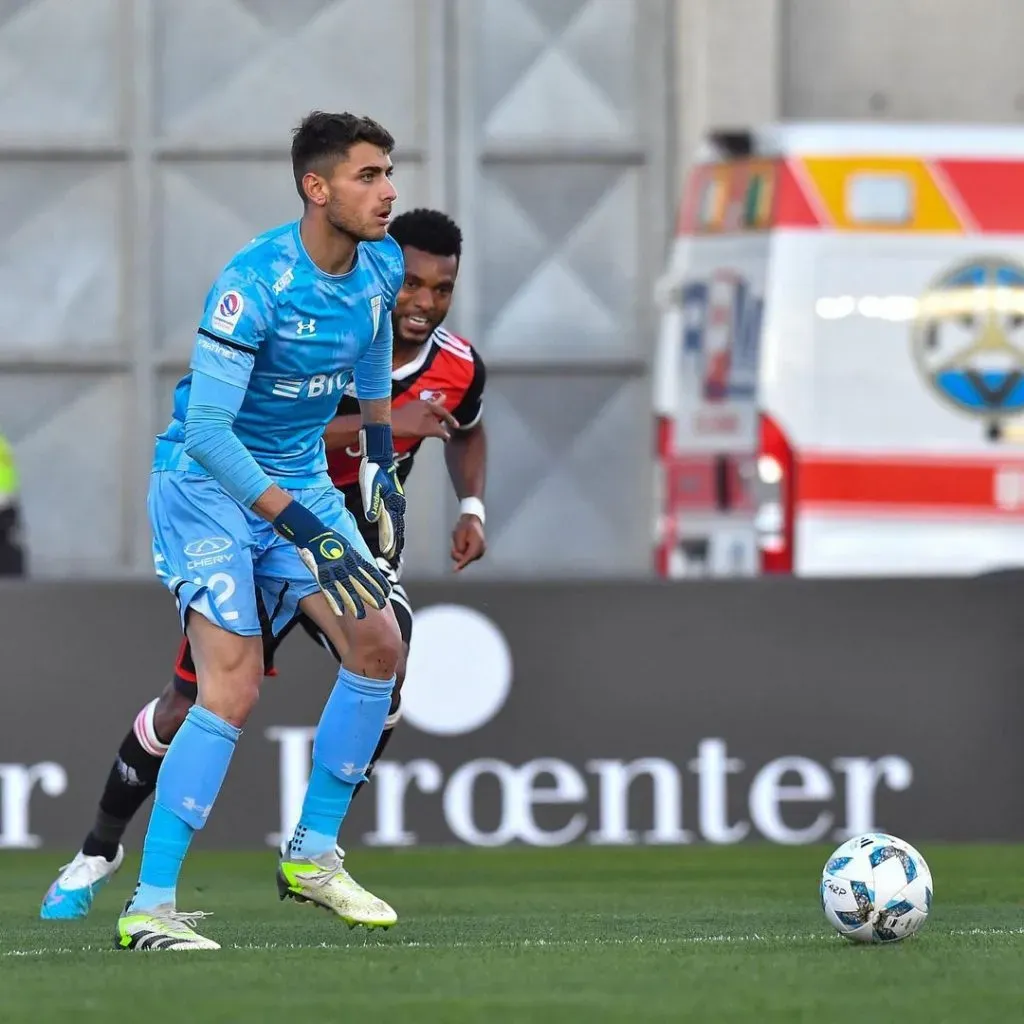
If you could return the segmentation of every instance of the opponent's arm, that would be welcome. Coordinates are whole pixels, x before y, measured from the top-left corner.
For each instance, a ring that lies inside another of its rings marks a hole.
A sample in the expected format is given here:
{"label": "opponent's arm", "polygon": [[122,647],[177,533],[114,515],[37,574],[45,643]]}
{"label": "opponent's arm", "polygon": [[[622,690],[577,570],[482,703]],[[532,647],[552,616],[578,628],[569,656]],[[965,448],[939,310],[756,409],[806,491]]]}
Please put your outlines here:
{"label": "opponent's arm", "polygon": [[324,435],[324,442],[327,450],[350,449],[357,447],[359,443],[359,437],[362,424],[362,416],[358,414],[337,415],[327,425]]}
{"label": "opponent's arm", "polygon": [[454,433],[445,450],[446,465],[454,489],[460,501],[460,514],[452,535],[451,555],[456,573],[483,556],[486,550],[486,540],[484,530],[485,514],[483,501],[487,466],[487,441],[482,418],[482,406],[486,375],[486,368],[478,353],[474,350],[474,377],[466,393],[454,412],[459,428]]}
{"label": "opponent's arm", "polygon": [[483,422],[479,421],[474,427],[454,432],[450,441],[445,447],[445,457],[448,473],[457,497],[462,501],[468,498],[475,498],[482,502],[485,488],[487,463],[487,441]]}
{"label": "opponent's arm", "polygon": [[[452,435],[449,428],[458,427],[458,423],[441,402],[420,399],[407,402],[396,408],[392,405],[391,418],[393,439],[413,439],[417,440],[433,437],[448,441]],[[328,424],[324,435],[325,447],[329,450],[358,448],[359,436],[363,421],[363,414],[343,414],[337,416]]]}
{"label": "opponent's arm", "polygon": [[456,572],[482,557],[487,549],[484,529],[485,515],[483,500],[486,476],[487,446],[486,435],[482,421],[470,429],[456,432],[445,448],[445,458],[450,479],[460,502],[460,514],[452,534],[451,558]]}
{"label": "opponent's arm", "polygon": [[366,521],[378,523],[380,551],[384,557],[396,563],[400,558],[404,544],[404,521],[406,502],[403,489],[398,477],[391,422],[391,373],[393,350],[393,334],[390,314],[389,310],[383,312],[384,320],[369,348],[354,368],[354,378],[361,411],[362,424],[359,435],[359,447],[362,458],[358,474]]}

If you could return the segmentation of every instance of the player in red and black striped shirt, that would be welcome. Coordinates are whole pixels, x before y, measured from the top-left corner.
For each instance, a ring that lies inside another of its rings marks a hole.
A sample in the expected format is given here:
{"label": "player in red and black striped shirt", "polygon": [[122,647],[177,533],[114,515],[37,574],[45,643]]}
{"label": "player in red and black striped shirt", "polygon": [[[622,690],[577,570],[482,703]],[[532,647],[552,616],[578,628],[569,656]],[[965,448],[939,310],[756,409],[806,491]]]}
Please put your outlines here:
{"label": "player in red and black striped shirt", "polygon": [[[403,248],[407,273],[393,315],[392,430],[403,484],[424,439],[434,437],[444,440],[447,468],[460,504],[460,514],[452,535],[451,558],[457,572],[485,554],[483,497],[486,472],[486,438],[481,416],[486,373],[484,364],[472,345],[441,327],[450,307],[461,257],[462,234],[452,219],[437,211],[418,209],[397,217],[388,231]],[[96,891],[118,870],[123,857],[121,838],[128,823],[154,789],[163,756],[197,695],[195,670],[187,637],[181,644],[173,678],[160,696],[140,710],[109,773],[94,823],[79,853],[61,872],[44,900],[43,915],[48,918],[85,917]],[[392,566],[380,555],[377,526],[365,520],[358,483],[360,414],[356,397],[345,394],[325,434],[330,474],[392,586],[390,600],[402,632],[406,652],[399,664],[390,714],[367,774],[381,755],[400,717],[400,696],[412,627],[412,608],[400,580],[401,566]],[[267,675],[275,675],[273,655],[287,633],[298,624],[318,642],[332,648],[313,623],[299,616],[275,637],[264,633],[264,658]]]}

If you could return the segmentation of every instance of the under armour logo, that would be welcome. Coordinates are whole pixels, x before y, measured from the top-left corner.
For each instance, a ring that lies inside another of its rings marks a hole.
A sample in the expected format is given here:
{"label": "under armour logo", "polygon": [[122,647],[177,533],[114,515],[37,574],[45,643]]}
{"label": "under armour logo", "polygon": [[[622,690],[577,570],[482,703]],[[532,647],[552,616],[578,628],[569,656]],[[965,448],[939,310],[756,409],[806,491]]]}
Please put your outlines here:
{"label": "under armour logo", "polygon": [[311,318],[307,321],[299,320],[296,327],[296,334],[301,337],[304,334],[315,334],[316,328],[316,320]]}
{"label": "under armour logo", "polygon": [[185,810],[198,812],[201,817],[205,820],[212,809],[212,805],[204,806],[200,804],[192,797],[188,797],[183,800],[182,805]]}

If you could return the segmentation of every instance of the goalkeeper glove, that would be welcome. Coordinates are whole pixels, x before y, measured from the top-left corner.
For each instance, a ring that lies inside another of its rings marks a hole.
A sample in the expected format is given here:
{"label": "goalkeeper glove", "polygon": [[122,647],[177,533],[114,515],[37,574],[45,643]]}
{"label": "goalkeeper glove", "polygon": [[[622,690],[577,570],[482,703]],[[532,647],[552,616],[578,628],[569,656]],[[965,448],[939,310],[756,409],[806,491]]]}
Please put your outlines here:
{"label": "goalkeeper glove", "polygon": [[390,424],[364,424],[360,432],[360,451],[362,455],[359,472],[359,481],[365,517],[369,523],[378,523],[378,535],[381,554],[390,562],[396,563],[400,560],[404,544],[404,521],[406,506],[404,491],[398,477]]}
{"label": "goalkeeper glove", "polygon": [[313,575],[332,609],[336,615],[350,614],[357,619],[365,618],[367,604],[379,610],[383,609],[390,591],[390,584],[377,566],[369,562],[338,532],[328,527],[306,507],[293,500],[275,519],[272,525],[279,534],[296,544],[300,557]]}

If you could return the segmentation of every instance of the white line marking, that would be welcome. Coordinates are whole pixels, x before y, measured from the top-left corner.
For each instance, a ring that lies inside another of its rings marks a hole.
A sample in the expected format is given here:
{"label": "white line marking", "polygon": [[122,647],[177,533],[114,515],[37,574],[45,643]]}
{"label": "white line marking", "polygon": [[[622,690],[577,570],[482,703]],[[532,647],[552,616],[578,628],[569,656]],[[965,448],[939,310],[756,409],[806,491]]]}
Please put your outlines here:
{"label": "white line marking", "polygon": [[[364,943],[255,943],[226,945],[224,949],[242,951],[284,951],[341,950],[371,947],[376,950],[405,949],[434,950],[463,949],[508,949],[649,946],[670,948],[691,945],[750,945],[785,942],[844,942],[838,934],[807,933],[803,934],[777,935],[755,933],[735,935],[728,934],[683,936],[676,938],[646,938],[638,935],[628,939],[604,938],[569,940],[524,939],[471,942],[372,941],[368,932]],[[109,953],[120,952],[111,947],[86,945],[77,948],[61,947],[3,951],[0,956],[5,958],[50,956],[83,953]],[[936,934],[946,937],[1009,937],[1024,936],[1024,927],[1014,928],[979,928],[924,931],[923,935]]]}

